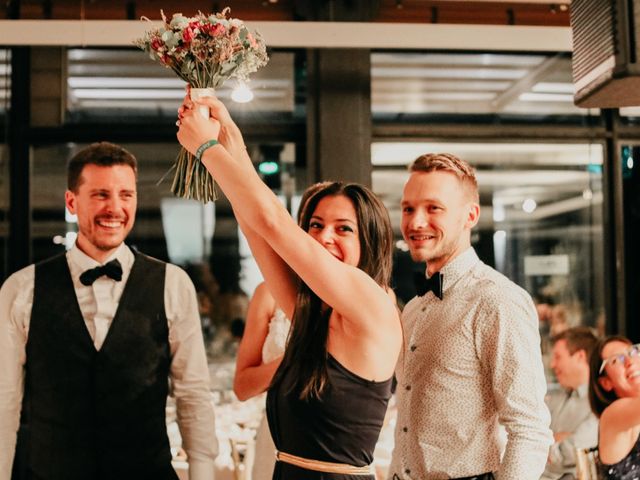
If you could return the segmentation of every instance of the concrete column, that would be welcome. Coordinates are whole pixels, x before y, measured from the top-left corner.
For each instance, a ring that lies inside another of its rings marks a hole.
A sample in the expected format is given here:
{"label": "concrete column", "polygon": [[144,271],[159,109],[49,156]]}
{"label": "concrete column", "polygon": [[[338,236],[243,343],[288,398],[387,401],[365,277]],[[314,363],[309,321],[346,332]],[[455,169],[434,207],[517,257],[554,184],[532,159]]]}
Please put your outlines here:
{"label": "concrete column", "polygon": [[308,51],[308,87],[307,158],[308,178],[310,182],[324,180],[339,180],[357,182],[371,186],[371,103],[370,99],[371,83],[370,50],[364,49],[318,49]]}

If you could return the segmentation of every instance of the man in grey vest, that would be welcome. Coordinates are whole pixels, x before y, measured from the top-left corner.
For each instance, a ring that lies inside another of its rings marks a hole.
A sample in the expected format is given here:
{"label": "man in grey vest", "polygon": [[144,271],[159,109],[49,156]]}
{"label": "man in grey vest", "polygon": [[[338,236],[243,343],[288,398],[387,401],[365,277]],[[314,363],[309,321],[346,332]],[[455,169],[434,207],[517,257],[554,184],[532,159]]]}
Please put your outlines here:
{"label": "man in grey vest", "polygon": [[213,410],[209,393],[209,376],[194,287],[184,271],[129,249],[123,242],[134,225],[137,201],[135,156],[119,146],[102,141],[85,148],[72,158],[68,167],[68,189],[64,197],[68,210],[77,216],[79,231],[75,245],[68,252],[15,272],[0,289],[0,421],[0,480],[12,478],[40,480],[107,480],[140,479],[177,480],[172,464],[164,414],[170,381],[177,406],[179,427],[188,457],[191,480],[213,479],[213,464],[217,451]]}

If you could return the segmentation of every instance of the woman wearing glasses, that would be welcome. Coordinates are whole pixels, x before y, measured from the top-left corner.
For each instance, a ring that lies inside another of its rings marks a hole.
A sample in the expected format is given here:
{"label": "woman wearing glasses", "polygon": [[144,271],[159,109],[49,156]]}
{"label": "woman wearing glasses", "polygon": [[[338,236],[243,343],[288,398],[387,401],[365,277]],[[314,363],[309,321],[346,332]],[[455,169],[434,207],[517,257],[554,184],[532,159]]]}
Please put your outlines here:
{"label": "woman wearing glasses", "polygon": [[630,480],[640,478],[640,344],[633,345],[626,337],[612,336],[600,341],[591,357],[589,398],[593,412],[600,418],[599,441],[600,478],[607,480]]}

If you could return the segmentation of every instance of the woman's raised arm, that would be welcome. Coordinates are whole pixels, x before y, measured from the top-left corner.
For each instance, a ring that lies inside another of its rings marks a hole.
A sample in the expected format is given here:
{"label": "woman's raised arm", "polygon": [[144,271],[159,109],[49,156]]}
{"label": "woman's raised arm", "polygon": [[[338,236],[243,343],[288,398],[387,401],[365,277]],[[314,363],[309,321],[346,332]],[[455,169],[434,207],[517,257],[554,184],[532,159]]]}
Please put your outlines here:
{"label": "woman's raised arm", "polygon": [[[234,211],[238,223],[248,242],[254,257],[277,303],[289,318],[293,318],[297,289],[297,279],[294,273],[264,239],[259,235]],[[220,127],[218,140],[232,156],[247,168],[253,170],[253,164],[247,152],[241,132],[221,102],[212,102],[209,108],[213,116],[219,123]],[[187,106],[192,107],[193,103],[187,93],[183,105],[179,110],[180,120],[188,110]]]}
{"label": "woman's raised arm", "polygon": [[[323,301],[348,319],[367,331],[374,328],[384,330],[384,322],[397,323],[397,313],[395,307],[386,292],[361,270],[338,260],[321,245],[298,226],[274,194],[261,180],[252,165],[243,158],[233,158],[222,145],[214,145],[203,152],[202,161],[214,177],[230,201],[240,221],[258,234],[303,280]],[[183,117],[178,135],[181,144],[194,154],[199,147],[212,139],[217,139],[220,131],[220,122],[214,119],[207,120],[187,110]],[[202,103],[210,107],[214,116],[223,117],[229,113],[219,100],[207,97]],[[364,298],[368,301],[353,301]],[[372,322],[372,317],[381,321]]]}

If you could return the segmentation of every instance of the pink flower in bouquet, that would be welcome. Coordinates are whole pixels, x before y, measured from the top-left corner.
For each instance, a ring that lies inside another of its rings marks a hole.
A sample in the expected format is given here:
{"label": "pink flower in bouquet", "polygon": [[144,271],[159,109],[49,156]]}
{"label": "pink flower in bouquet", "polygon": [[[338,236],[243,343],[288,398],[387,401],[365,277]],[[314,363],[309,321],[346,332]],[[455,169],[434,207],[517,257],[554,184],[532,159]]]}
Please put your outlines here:
{"label": "pink flower in bouquet", "polygon": [[248,33],[247,35],[247,39],[249,42],[252,48],[258,48],[258,44],[256,40],[251,33]]}
{"label": "pink flower in bouquet", "polygon": [[218,37],[223,36],[226,32],[226,28],[220,22],[215,24],[206,24],[202,26],[203,31],[212,37]]}
{"label": "pink flower in bouquet", "polygon": [[164,46],[163,42],[159,39],[157,38],[155,38],[151,40],[151,48],[156,51],[159,52],[163,51],[164,50],[163,46]]}
{"label": "pink flower in bouquet", "polygon": [[196,35],[193,29],[189,27],[189,28],[184,29],[182,33],[182,38],[185,43],[189,43],[194,39]]}

